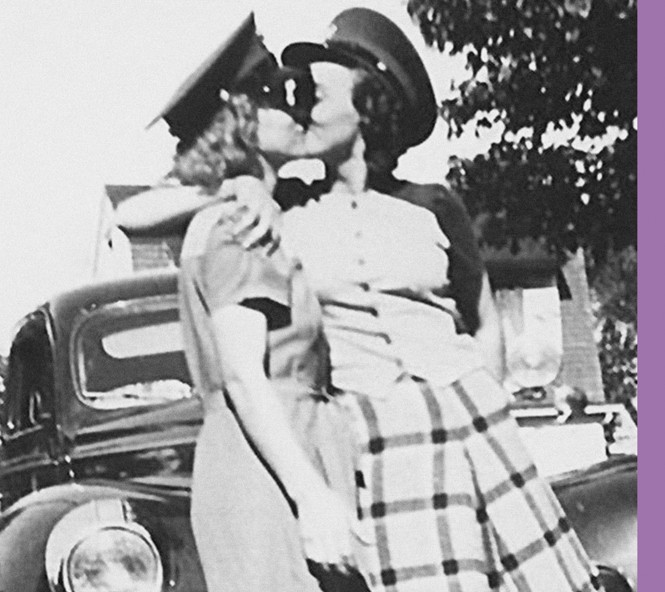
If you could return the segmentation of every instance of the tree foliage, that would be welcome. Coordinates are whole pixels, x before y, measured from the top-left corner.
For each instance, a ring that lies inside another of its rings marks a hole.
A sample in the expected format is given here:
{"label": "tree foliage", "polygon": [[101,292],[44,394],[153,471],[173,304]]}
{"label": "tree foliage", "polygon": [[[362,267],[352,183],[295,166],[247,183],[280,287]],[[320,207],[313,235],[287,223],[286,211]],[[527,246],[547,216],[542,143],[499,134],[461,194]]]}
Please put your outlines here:
{"label": "tree foliage", "polygon": [[637,0],[408,0],[408,11],[417,22],[426,41],[442,51],[465,54],[469,76],[441,106],[441,114],[449,124],[449,134],[458,136],[468,130],[502,126],[501,138],[486,152],[470,160],[452,158],[449,179],[479,224],[482,242],[499,248],[508,245],[517,250],[521,238],[545,238],[551,250],[563,259],[579,246],[586,249],[592,292],[597,302],[598,343],[603,379],[610,400],[625,400],[636,395],[637,378],[636,255],[637,233]]}
{"label": "tree foliage", "polygon": [[604,385],[609,399],[616,402],[625,402],[637,395],[637,251],[632,247],[628,247],[609,260],[598,270],[592,283],[592,294],[595,304],[599,352]]}
{"label": "tree foliage", "polygon": [[[503,126],[503,135],[490,151],[471,160],[453,160],[449,179],[462,195],[471,211],[488,213],[483,239],[497,247],[526,236],[547,238],[551,247],[560,252],[577,245],[589,246],[597,260],[602,260],[609,249],[620,249],[636,243],[636,91],[636,0],[409,0],[408,11],[418,21],[425,40],[442,50],[465,53],[471,77],[460,85],[455,96],[443,102],[441,110],[454,136],[471,127]],[[551,131],[570,129],[578,141],[551,145]],[[605,147],[593,151],[579,144],[581,138]]]}

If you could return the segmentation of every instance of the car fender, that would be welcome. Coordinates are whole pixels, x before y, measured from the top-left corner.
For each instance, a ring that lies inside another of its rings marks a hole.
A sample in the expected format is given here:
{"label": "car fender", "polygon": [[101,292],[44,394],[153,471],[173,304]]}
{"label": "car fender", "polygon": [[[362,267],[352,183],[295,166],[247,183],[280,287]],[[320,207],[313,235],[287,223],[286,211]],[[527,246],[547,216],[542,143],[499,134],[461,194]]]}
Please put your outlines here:
{"label": "car fender", "polygon": [[182,502],[175,513],[168,496],[145,489],[93,484],[63,484],[35,492],[19,500],[0,515],[0,592],[50,592],[44,560],[47,543],[52,530],[63,517],[74,509],[92,501],[107,498],[116,498],[128,501],[137,516],[137,521],[148,530],[159,550],[164,568],[165,589],[174,592],[206,592],[202,572],[189,527],[188,502]]}
{"label": "car fender", "polygon": [[615,569],[624,575],[635,587],[637,583],[637,458],[633,456],[625,456],[611,459],[590,467],[584,470],[562,475],[553,480],[552,486],[565,511],[570,523],[578,535],[589,556],[599,565]]}

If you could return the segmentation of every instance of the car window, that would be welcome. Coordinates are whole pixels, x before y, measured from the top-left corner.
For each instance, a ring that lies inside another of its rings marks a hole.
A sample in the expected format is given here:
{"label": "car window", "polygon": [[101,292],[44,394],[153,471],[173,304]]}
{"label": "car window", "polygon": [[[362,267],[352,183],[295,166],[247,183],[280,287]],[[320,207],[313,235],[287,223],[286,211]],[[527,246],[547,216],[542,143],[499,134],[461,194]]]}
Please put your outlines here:
{"label": "car window", "polygon": [[78,394],[84,402],[97,408],[108,409],[159,404],[191,397],[192,391],[184,355],[176,300],[175,296],[164,296],[125,301],[103,306],[86,314],[79,322],[73,334],[73,353],[74,373]]}
{"label": "car window", "polygon": [[43,313],[37,312],[26,319],[19,329],[13,342],[10,354],[6,392],[6,426],[10,433],[16,433],[40,426],[52,419],[54,390],[53,383],[53,362],[47,320]]}

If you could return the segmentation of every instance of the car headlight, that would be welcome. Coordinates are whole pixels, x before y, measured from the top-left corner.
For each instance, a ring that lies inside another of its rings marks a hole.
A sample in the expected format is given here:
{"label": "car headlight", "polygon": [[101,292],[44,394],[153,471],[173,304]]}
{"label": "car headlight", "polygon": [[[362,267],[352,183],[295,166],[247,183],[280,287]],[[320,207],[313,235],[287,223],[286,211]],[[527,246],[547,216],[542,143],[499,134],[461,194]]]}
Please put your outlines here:
{"label": "car headlight", "polygon": [[79,507],[67,514],[57,523],[48,540],[45,557],[46,569],[51,589],[56,592],[158,592],[162,589],[163,569],[160,555],[148,531],[141,525],[134,521],[127,504],[119,499],[106,499],[94,501]]}

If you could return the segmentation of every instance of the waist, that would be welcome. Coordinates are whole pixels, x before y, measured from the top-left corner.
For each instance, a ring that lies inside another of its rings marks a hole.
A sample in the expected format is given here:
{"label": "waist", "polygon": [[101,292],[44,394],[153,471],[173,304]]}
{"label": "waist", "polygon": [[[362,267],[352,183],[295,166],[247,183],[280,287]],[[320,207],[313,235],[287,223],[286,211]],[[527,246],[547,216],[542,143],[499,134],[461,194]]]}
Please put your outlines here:
{"label": "waist", "polygon": [[393,385],[408,377],[414,377],[426,380],[436,386],[444,387],[454,382],[467,373],[482,367],[483,361],[474,339],[468,335],[455,337],[453,342],[445,343],[442,339],[436,344],[422,344],[401,341],[397,339],[387,343],[383,339],[355,335],[351,337],[347,335],[335,337],[331,335],[332,382],[335,387],[345,391],[353,391],[383,398]]}
{"label": "waist", "polygon": [[315,381],[307,381],[299,380],[293,377],[276,377],[270,379],[270,382],[280,400],[285,401],[309,400],[318,401],[327,401],[331,400],[336,396],[328,384],[328,376],[325,384]]}
{"label": "waist", "polygon": [[[270,379],[270,383],[275,392],[278,399],[287,407],[299,402],[304,402],[309,404],[330,402],[337,399],[341,393],[332,389],[327,385],[316,384],[299,380],[293,377],[279,377]],[[232,410],[232,403],[223,389],[206,390],[201,396],[204,410],[206,416],[220,412],[227,413]]]}

